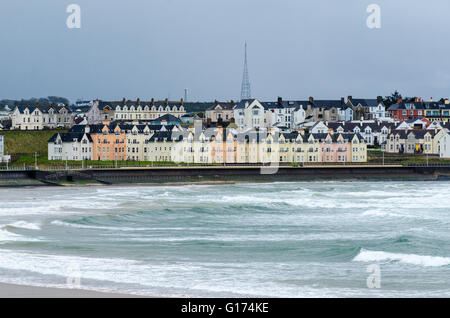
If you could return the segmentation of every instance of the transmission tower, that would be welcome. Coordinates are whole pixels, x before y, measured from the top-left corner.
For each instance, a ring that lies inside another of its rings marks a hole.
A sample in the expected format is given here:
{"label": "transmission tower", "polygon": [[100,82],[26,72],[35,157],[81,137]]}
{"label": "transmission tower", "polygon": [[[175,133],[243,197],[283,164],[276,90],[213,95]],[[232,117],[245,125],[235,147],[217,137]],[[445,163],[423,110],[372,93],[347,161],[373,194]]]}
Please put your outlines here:
{"label": "transmission tower", "polygon": [[245,50],[244,69],[242,82],[241,89],[241,100],[248,99],[252,98],[251,97],[251,92],[249,76],[248,72],[247,59],[247,43],[245,43]]}

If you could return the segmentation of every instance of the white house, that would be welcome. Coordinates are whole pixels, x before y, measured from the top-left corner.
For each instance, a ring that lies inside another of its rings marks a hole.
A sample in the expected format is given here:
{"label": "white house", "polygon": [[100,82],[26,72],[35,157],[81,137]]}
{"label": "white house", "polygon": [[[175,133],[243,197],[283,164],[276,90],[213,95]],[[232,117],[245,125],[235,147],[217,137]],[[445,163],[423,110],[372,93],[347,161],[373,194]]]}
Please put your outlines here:
{"label": "white house", "polygon": [[442,136],[439,140],[438,144],[439,154],[441,158],[446,158],[450,159],[450,132],[448,132]]}
{"label": "white house", "polygon": [[92,160],[93,144],[92,146],[93,141],[89,133],[80,133],[70,132],[68,133],[57,133],[50,138],[48,142],[48,160]]}
{"label": "white house", "polygon": [[63,127],[68,128],[73,125],[73,114],[67,107],[63,106],[16,106],[11,115],[12,124],[11,129],[28,130],[41,130],[45,128],[52,128]]}
{"label": "white house", "polygon": [[268,121],[271,121],[271,116],[268,114],[266,118],[266,113],[263,105],[257,100],[253,99],[254,100],[244,100],[239,103],[234,109],[234,113],[235,123],[241,130],[247,130],[253,128],[263,128],[268,127]]}
{"label": "white house", "polygon": [[322,121],[318,121],[311,127],[310,132],[310,133],[317,134],[324,134],[328,133],[328,128],[326,124]]}
{"label": "white house", "polygon": [[4,136],[2,135],[0,135],[0,162],[6,162],[10,161],[10,156],[8,155],[4,155]]}

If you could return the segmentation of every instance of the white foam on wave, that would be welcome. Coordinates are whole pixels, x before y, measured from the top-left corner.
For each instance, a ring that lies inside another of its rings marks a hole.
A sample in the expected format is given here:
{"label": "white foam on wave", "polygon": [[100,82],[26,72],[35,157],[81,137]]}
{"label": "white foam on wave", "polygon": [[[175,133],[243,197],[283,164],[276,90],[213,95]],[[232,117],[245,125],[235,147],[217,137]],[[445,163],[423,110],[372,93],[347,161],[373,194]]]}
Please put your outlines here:
{"label": "white foam on wave", "polygon": [[371,209],[364,211],[361,215],[361,216],[368,217],[382,217],[401,218],[416,219],[429,220],[434,219],[427,216],[425,216],[423,211],[420,211],[419,215],[413,214],[411,214],[411,211],[405,212],[401,211],[400,213],[397,209],[397,213],[389,212],[383,209]]}
{"label": "white foam on wave", "polygon": [[450,257],[433,256],[429,256],[413,254],[392,253],[388,252],[380,251],[373,251],[362,249],[359,253],[352,261],[367,262],[396,261],[402,263],[421,266],[428,267],[437,267],[450,265]]}
{"label": "white foam on wave", "polygon": [[109,226],[91,225],[79,224],[61,221],[59,220],[55,220],[51,222],[52,225],[59,226],[74,228],[85,229],[97,229],[104,230],[125,231],[149,231],[154,230],[153,228],[133,227],[119,227]]}
{"label": "white foam on wave", "polygon": [[39,241],[39,240],[34,238],[30,238],[17,234],[13,233],[3,229],[0,229],[0,244],[2,244],[6,242],[17,241],[23,241],[28,242]]}

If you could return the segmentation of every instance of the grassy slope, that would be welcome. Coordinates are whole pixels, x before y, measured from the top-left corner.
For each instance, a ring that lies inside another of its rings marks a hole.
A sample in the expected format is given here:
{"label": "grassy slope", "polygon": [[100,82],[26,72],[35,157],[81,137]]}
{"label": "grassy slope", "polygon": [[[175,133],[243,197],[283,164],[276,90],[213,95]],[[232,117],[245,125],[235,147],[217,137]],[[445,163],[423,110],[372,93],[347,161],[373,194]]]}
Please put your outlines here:
{"label": "grassy slope", "polygon": [[45,130],[41,131],[1,131],[0,134],[4,135],[5,143],[5,152],[12,155],[22,153],[26,153],[31,154],[35,152],[39,153],[42,156],[47,156],[48,152],[48,148],[47,141],[57,132],[66,132],[66,130]]}

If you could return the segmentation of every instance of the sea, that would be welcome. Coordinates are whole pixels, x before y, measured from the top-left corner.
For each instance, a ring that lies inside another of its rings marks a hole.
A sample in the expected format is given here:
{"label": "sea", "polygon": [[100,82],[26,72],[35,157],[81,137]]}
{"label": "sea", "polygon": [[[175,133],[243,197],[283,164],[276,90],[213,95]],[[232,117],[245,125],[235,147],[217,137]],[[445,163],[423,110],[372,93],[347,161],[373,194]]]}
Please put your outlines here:
{"label": "sea", "polygon": [[306,182],[245,183],[210,185],[143,185],[10,188],[0,189],[0,282],[26,285],[71,288],[163,297],[450,297],[450,181],[413,182],[313,181]]}

